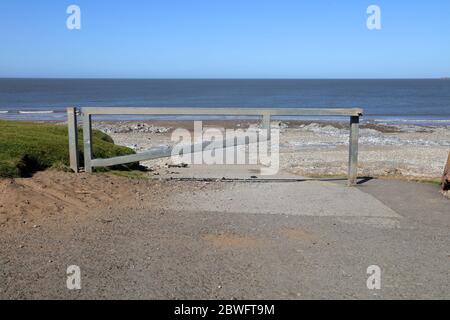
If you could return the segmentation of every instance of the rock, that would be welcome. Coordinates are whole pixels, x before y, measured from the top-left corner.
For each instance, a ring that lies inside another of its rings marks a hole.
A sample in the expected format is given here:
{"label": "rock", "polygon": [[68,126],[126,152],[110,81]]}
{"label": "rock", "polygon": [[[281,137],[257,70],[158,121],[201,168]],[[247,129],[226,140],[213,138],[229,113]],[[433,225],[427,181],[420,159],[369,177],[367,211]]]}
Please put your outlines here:
{"label": "rock", "polygon": [[138,145],[136,144],[132,144],[130,145],[126,145],[126,147],[127,147],[134,150],[135,151],[137,151],[138,147]]}
{"label": "rock", "polygon": [[442,191],[448,196],[450,196],[450,152],[447,161],[442,178]]}
{"label": "rock", "polygon": [[187,168],[188,166],[189,165],[185,163],[182,163],[178,164],[170,164],[169,163],[168,168]]}
{"label": "rock", "polygon": [[106,133],[116,133],[114,134],[123,133],[150,133],[155,134],[166,133],[170,131],[170,128],[162,127],[158,127],[144,123],[136,123],[132,124],[122,123],[119,122],[113,126],[107,126],[101,125],[97,128]]}
{"label": "rock", "polygon": [[289,125],[283,122],[279,122],[278,125],[279,128],[282,129],[286,129],[290,126]]}

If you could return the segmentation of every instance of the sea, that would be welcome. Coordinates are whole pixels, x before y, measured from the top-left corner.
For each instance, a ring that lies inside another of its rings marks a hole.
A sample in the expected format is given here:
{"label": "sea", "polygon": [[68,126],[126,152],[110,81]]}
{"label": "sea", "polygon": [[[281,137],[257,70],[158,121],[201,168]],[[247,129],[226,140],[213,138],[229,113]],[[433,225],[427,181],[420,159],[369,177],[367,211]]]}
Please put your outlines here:
{"label": "sea", "polygon": [[[364,121],[388,123],[403,123],[450,124],[450,79],[444,79],[376,80],[335,80],[223,79],[204,80],[184,79],[145,80],[141,79],[0,79],[0,119],[39,120],[64,120],[66,116],[65,111],[67,107],[157,107],[163,108],[180,107],[212,108],[217,107],[250,108],[349,108],[358,107],[364,109]],[[111,118],[126,119],[118,115]],[[129,117],[139,119],[143,117]]]}

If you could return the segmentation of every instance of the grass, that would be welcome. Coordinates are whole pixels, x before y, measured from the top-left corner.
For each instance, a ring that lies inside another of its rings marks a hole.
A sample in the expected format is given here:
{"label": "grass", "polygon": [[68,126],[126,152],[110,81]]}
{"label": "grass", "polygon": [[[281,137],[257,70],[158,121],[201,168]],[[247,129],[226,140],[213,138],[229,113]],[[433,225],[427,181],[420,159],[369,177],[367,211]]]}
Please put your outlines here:
{"label": "grass", "polygon": [[[63,169],[68,168],[69,164],[68,135],[66,126],[15,121],[4,121],[0,120],[0,177],[7,178],[31,176],[36,171],[52,168]],[[135,152],[131,149],[124,147],[115,145],[111,137],[99,131],[93,130],[93,151],[94,157],[103,158],[132,154]],[[79,140],[80,158],[83,159],[83,152],[82,133],[80,129],[79,136]],[[132,169],[136,168],[136,164],[124,165],[114,169]]]}
{"label": "grass", "polygon": [[391,176],[381,176],[377,178],[381,179],[385,179],[386,180],[391,179],[407,181],[421,183],[431,184],[440,185],[441,183],[441,178],[431,177],[422,177],[406,176],[395,175]]}

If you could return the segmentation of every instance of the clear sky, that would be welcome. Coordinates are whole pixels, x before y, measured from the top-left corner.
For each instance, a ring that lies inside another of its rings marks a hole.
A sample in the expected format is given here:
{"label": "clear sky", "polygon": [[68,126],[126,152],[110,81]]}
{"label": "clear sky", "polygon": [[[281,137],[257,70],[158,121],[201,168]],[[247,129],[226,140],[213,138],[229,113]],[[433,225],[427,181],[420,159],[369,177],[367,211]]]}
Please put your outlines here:
{"label": "clear sky", "polygon": [[[422,78],[450,76],[450,0],[444,0],[249,0],[82,0],[15,0],[2,2],[0,8],[0,77],[79,77],[122,78]],[[380,5],[382,14],[382,30],[371,31],[366,28],[367,7],[372,4]],[[80,5],[82,30],[71,30],[66,29],[67,7],[72,4]]]}

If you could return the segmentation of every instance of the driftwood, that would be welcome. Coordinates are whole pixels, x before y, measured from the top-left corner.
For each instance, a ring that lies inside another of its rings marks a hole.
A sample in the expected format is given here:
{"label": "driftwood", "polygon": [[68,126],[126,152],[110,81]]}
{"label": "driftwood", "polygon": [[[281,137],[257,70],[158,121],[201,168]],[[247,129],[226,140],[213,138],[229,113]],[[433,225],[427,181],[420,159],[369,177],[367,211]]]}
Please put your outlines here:
{"label": "driftwood", "polygon": [[449,195],[450,195],[450,152],[448,157],[446,165],[444,171],[442,179],[442,188],[443,192]]}

